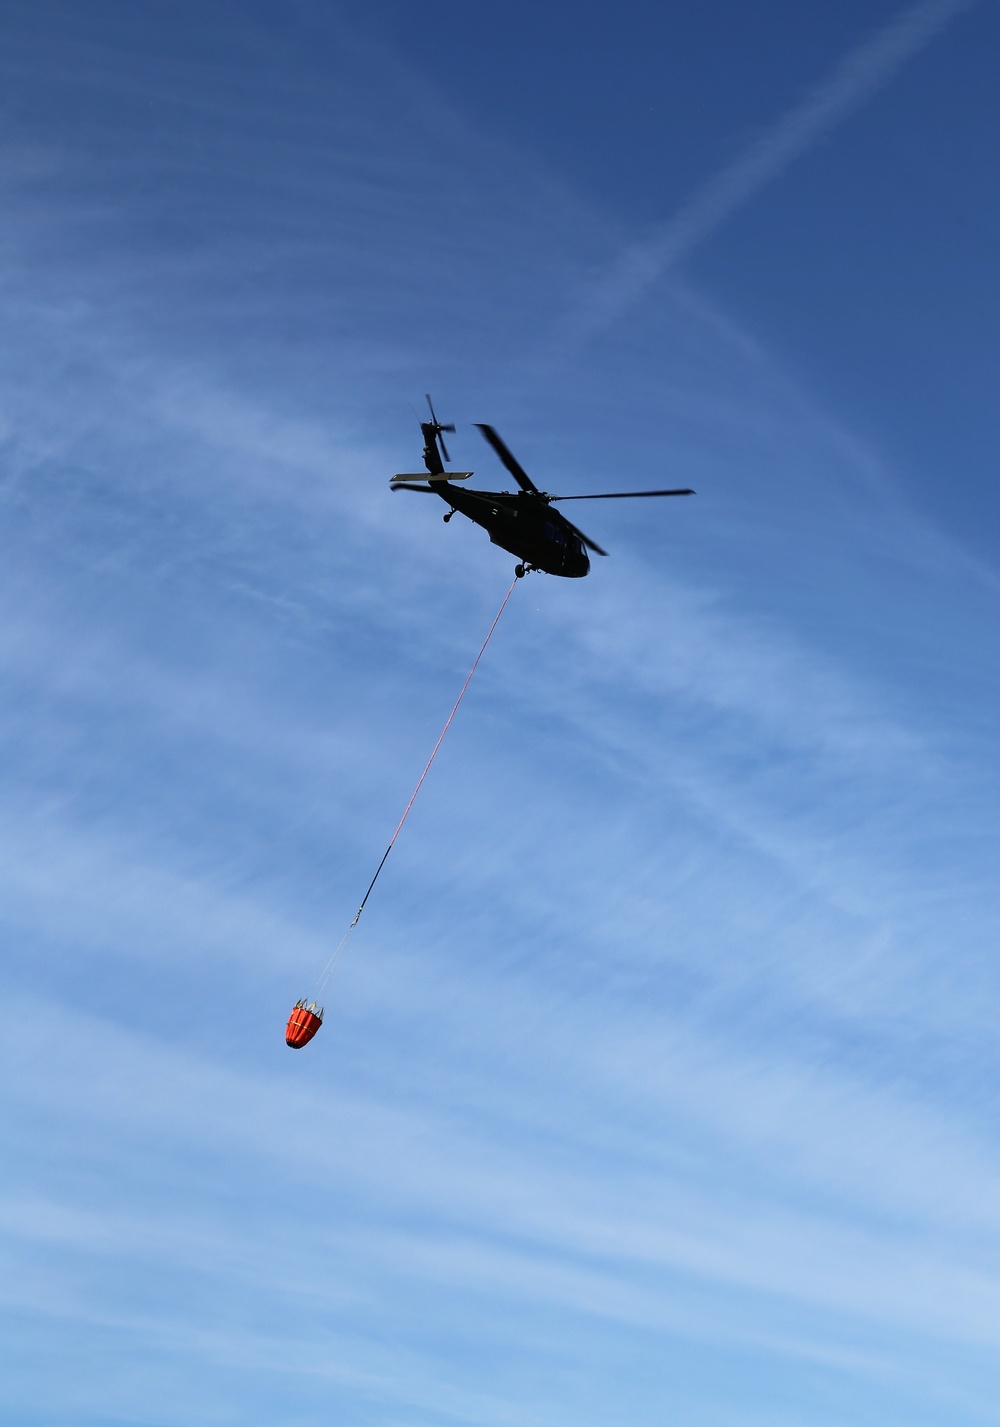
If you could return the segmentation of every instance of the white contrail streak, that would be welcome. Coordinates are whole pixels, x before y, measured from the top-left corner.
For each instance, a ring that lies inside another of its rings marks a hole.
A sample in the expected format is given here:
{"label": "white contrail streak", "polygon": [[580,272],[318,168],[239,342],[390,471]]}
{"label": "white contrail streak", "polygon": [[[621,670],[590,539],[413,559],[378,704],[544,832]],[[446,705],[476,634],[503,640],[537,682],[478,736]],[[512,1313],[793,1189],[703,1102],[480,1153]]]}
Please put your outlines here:
{"label": "white contrail streak", "polygon": [[564,322],[564,338],[581,340],[610,324],[655,281],[723,223],[740,206],[858,108],[961,11],[975,4],[977,0],[919,0],[842,60],[831,75],[776,124],[703,185],[669,219],[643,240],[630,244],[588,290]]}

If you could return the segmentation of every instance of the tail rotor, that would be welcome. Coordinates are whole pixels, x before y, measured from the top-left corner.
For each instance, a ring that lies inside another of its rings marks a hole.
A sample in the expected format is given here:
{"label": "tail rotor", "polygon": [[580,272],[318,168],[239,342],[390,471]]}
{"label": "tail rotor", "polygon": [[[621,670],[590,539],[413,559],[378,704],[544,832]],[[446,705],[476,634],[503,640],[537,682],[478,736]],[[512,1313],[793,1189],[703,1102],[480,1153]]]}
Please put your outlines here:
{"label": "tail rotor", "polygon": [[446,432],[454,433],[456,429],[454,424],[442,424],[438,420],[429,394],[425,394],[432,422],[434,438],[439,444],[443,458],[446,462],[451,460],[445,444],[442,433]]}

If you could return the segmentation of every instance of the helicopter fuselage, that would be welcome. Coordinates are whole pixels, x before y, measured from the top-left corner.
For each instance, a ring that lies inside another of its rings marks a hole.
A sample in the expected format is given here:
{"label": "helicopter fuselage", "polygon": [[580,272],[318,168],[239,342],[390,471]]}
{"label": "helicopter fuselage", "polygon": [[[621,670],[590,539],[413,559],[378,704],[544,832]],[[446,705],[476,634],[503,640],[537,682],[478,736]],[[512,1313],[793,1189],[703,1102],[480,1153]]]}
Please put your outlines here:
{"label": "helicopter fuselage", "polygon": [[450,507],[486,530],[491,542],[515,555],[529,568],[568,578],[578,578],[588,575],[591,560],[576,532],[542,495],[532,492],[496,492],[459,489],[446,480],[432,482],[433,489]]}

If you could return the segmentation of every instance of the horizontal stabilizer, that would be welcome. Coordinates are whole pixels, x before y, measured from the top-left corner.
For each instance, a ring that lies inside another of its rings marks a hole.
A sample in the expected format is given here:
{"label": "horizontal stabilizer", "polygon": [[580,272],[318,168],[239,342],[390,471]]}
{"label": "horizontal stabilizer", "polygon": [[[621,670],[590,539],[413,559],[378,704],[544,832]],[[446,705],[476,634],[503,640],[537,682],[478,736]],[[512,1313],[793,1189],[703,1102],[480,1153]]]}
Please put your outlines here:
{"label": "horizontal stabilizer", "polygon": [[430,474],[426,472],[412,473],[398,473],[391,478],[390,484],[401,482],[445,482],[453,480],[467,480],[475,473],[471,471],[448,471],[441,474]]}

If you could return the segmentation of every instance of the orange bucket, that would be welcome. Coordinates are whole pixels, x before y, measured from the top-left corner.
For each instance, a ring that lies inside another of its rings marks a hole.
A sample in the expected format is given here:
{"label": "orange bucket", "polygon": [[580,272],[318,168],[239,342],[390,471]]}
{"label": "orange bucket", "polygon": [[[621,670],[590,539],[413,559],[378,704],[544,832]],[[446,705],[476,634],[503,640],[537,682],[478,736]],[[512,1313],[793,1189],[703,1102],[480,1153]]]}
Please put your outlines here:
{"label": "orange bucket", "polygon": [[285,1035],[286,1043],[290,1048],[297,1049],[304,1047],[316,1034],[322,1024],[323,1008],[317,1009],[315,1001],[308,1005],[304,999],[296,1003],[289,1017]]}

